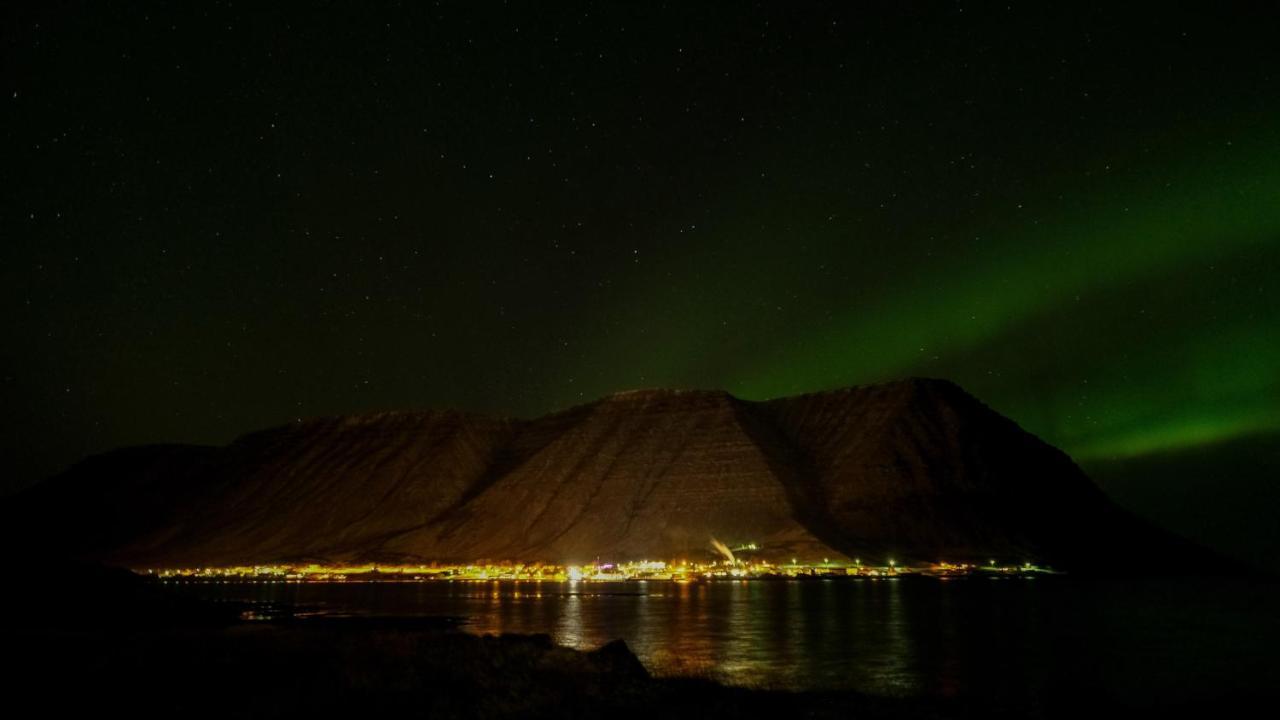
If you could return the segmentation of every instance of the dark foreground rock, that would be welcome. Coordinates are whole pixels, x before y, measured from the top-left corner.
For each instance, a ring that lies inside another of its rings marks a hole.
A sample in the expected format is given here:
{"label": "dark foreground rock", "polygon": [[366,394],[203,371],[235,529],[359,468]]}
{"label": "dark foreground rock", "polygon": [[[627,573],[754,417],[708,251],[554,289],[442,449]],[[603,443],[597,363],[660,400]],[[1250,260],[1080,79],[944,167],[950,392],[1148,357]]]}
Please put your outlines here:
{"label": "dark foreground rock", "polygon": [[38,631],[9,628],[2,637],[11,656],[23,659],[5,680],[12,682],[9,700],[53,716],[90,711],[148,717],[366,717],[378,712],[418,718],[756,717],[760,716],[861,717],[968,717],[961,709],[914,701],[877,699],[849,694],[812,695],[729,688],[706,681],[652,678],[620,640],[591,653],[555,646],[547,636],[475,636],[451,630],[344,623],[136,631]]}
{"label": "dark foreground rock", "polygon": [[643,718],[707,720],[711,718],[1078,718],[1083,716],[1189,718],[1250,716],[1249,707],[1274,698],[1225,698],[1208,706],[1122,707],[1107,699],[1082,696],[1032,708],[1012,709],[971,700],[873,697],[850,692],[798,692],[728,687],[707,680],[651,677],[619,641],[589,653],[556,646],[547,636],[476,636],[453,630],[392,623],[343,622],[148,630],[30,629],[10,626],[0,632],[10,666],[2,679],[7,703],[41,717],[361,718],[368,717],[491,719],[506,718]]}

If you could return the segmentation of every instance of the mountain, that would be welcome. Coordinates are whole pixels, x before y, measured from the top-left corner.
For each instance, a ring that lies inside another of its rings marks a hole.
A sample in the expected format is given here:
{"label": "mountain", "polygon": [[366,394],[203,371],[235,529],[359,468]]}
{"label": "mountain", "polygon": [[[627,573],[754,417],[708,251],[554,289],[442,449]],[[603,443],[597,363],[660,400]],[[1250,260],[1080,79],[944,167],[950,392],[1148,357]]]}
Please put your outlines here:
{"label": "mountain", "polygon": [[731,547],[754,544],[765,558],[897,560],[902,562],[1016,560],[1074,569],[1170,569],[1215,562],[1205,553],[1134,518],[1111,503],[1065,454],[1039,440],[946,380],[914,379],[759,402],[743,401],[721,391],[635,390],[531,420],[493,418],[460,412],[393,412],[307,421],[245,435],[226,447],[154,446],[124,449],[91,458],[9,502],[4,525],[22,542],[54,553],[127,566],[198,566],[280,562],[537,560],[572,563],[599,559],[674,559],[709,555],[713,538]]}

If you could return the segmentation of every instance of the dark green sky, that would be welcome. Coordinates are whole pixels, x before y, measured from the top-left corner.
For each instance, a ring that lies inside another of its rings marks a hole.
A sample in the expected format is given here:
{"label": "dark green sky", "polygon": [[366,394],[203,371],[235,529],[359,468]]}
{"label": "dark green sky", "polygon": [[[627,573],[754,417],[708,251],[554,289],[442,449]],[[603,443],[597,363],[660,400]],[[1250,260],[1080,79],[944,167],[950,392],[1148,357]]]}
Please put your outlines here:
{"label": "dark green sky", "polygon": [[[142,441],[224,442],[246,430],[308,416],[392,407],[452,406],[529,416],[637,385],[721,387],[752,400],[914,374],[948,377],[1068,452],[1152,509],[1169,482],[1203,486],[1203,478],[1142,477],[1142,463],[1220,447],[1274,448],[1280,433],[1280,60],[1267,18],[1218,4],[1170,9],[1023,5],[817,3],[572,5],[447,3],[378,9],[355,4],[261,14],[228,6],[39,5],[4,10],[0,285],[5,341],[0,357],[6,484],[20,486],[93,452]],[[1275,466],[1235,462],[1229,481],[1269,493]]]}

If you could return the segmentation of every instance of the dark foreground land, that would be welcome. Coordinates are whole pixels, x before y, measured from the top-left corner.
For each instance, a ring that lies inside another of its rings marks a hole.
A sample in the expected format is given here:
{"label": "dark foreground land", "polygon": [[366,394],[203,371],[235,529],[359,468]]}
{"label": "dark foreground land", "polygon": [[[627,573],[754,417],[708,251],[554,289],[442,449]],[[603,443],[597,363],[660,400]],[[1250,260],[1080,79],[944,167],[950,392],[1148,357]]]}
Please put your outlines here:
{"label": "dark foreground land", "polygon": [[547,636],[477,636],[417,623],[342,621],[314,623],[308,621],[285,626],[250,626],[141,632],[7,632],[5,645],[24,659],[9,697],[27,698],[45,713],[124,709],[145,716],[190,717],[362,717],[372,713],[394,713],[400,717],[443,718],[677,717],[682,718],[775,716],[900,718],[975,717],[979,714],[928,703],[839,694],[815,695],[730,688],[697,679],[652,679],[621,641],[587,653],[556,646]]}
{"label": "dark foreground land", "polygon": [[[621,640],[589,653],[556,646],[548,636],[479,636],[460,631],[454,619],[299,618],[286,613],[267,621],[242,620],[243,606],[209,604],[176,594],[124,572],[90,568],[78,576],[74,591],[55,579],[37,580],[38,572],[5,596],[0,637],[12,666],[3,676],[5,699],[49,717],[104,713],[146,717],[367,717],[376,712],[423,718],[540,718],[633,717],[688,718],[741,717],[884,718],[1070,717],[1127,710],[1095,698],[1067,698],[1044,707],[1013,709],[954,699],[902,699],[873,697],[850,692],[796,692],[730,687],[697,678],[653,678]],[[1205,717],[1245,708],[1254,698],[1236,698],[1208,707],[1150,707],[1162,717]]]}

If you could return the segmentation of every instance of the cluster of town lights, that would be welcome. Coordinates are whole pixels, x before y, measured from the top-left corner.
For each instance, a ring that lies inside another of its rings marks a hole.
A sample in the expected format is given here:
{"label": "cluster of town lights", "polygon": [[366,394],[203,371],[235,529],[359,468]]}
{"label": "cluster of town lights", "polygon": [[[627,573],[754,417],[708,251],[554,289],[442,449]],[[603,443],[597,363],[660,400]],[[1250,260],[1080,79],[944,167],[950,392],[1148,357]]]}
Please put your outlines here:
{"label": "cluster of town lights", "polygon": [[1002,564],[992,560],[984,565],[940,562],[917,566],[904,566],[889,558],[879,565],[862,563],[860,559],[836,561],[824,558],[822,562],[802,562],[792,558],[790,562],[773,563],[764,560],[650,561],[561,565],[552,563],[518,562],[497,562],[401,564],[277,564],[248,566],[142,569],[137,572],[164,580],[298,582],[391,581],[412,582],[439,581],[490,581],[501,580],[567,582],[661,581],[688,582],[723,579],[756,579],[824,577],[895,577],[913,575],[947,578],[976,575],[1005,576],[1027,576],[1051,571],[1030,563]]}

